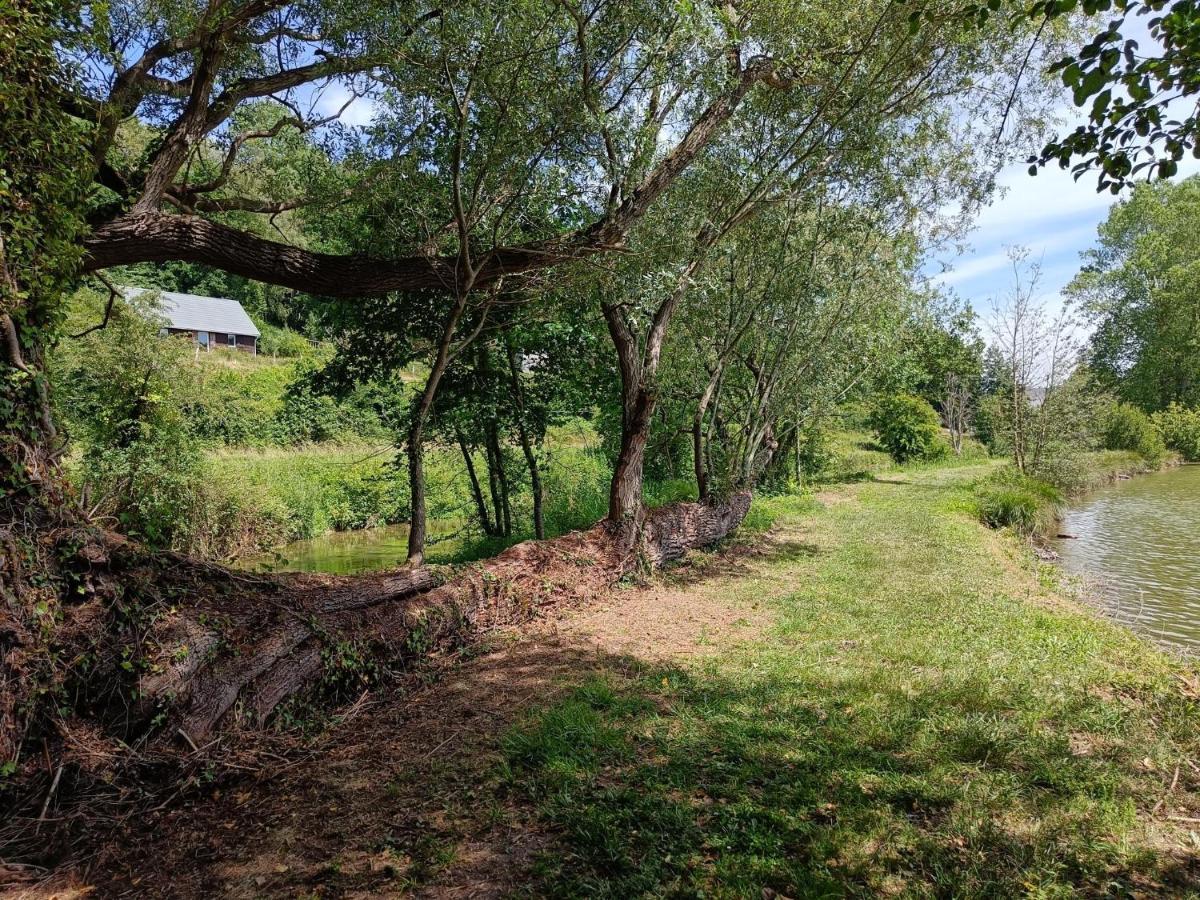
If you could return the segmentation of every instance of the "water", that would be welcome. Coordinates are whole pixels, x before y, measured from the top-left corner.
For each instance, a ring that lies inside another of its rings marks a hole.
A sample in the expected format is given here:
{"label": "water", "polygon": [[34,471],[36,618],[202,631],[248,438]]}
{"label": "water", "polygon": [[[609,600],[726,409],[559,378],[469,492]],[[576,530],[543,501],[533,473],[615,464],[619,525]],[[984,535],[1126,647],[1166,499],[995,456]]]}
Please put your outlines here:
{"label": "water", "polygon": [[1192,465],[1158,474],[1133,478],[1097,491],[1067,510],[1058,532],[1075,538],[1056,540],[1054,544],[1067,571],[1084,577],[1114,618],[1142,632],[1192,652],[1200,652],[1200,465]]}
{"label": "water", "polygon": [[234,563],[239,568],[261,572],[320,572],[334,574],[354,574],[394,568],[404,563],[407,554],[408,524],[400,524],[345,532],[333,532],[314,538],[292,542],[265,553],[243,558]]}
{"label": "water", "polygon": [[[232,563],[236,568],[258,572],[302,572],[346,575],[377,571],[399,567],[406,560],[409,525],[403,523],[351,531],[331,532],[314,538],[294,541],[266,552],[241,558]],[[430,519],[427,526],[427,556],[435,561],[451,561],[461,546],[460,535],[465,523],[460,518]]]}

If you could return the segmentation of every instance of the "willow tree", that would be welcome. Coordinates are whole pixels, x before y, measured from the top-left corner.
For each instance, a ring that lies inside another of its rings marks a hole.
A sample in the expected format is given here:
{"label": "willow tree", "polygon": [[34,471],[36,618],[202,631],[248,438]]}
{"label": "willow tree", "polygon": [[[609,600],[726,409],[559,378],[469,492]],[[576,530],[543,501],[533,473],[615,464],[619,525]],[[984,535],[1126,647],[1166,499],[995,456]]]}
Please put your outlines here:
{"label": "willow tree", "polygon": [[[622,383],[622,440],[610,491],[609,520],[635,526],[643,514],[642,477],[648,435],[660,391],[658,374],[672,321],[723,241],[743,230],[759,227],[763,210],[800,199],[879,208],[908,228],[923,223],[934,237],[953,223],[935,214],[947,208],[973,209],[989,192],[996,166],[1026,147],[1027,136],[1005,137],[1003,123],[1013,116],[1024,128],[1036,119],[1043,93],[1032,83],[1022,95],[1017,77],[1037,42],[1023,18],[990,29],[981,28],[953,3],[924,8],[919,22],[901,6],[884,0],[861,4],[857,16],[845,17],[841,5],[805,4],[792,21],[800,26],[790,40],[787,73],[771,80],[772,89],[755,94],[733,115],[733,127],[711,142],[678,189],[635,230],[632,246],[639,254],[615,267],[599,289],[600,303],[617,355]],[[727,53],[731,74],[753,64],[755,52],[777,35],[755,33],[757,21],[747,16]]]}
{"label": "willow tree", "polygon": [[819,201],[783,203],[763,214],[773,227],[763,234],[739,233],[720,248],[719,262],[680,315],[680,345],[664,374],[665,387],[691,415],[694,465],[698,494],[719,496],[753,488],[779,455],[796,446],[798,434],[829,414],[842,401],[872,384],[898,354],[903,325],[913,311],[920,243],[918,228],[905,218],[890,221],[877,209],[857,207],[827,196]]}
{"label": "willow tree", "polygon": [[[401,312],[414,291],[444,294],[442,332],[430,354],[431,376],[408,435],[411,480],[419,487],[422,427],[464,316],[500,280],[615,249],[717,136],[727,132],[739,107],[759,90],[806,90],[790,72],[797,64],[798,34],[811,23],[781,3],[753,9],[680,5],[663,1],[511,4],[300,4],[276,0],[218,0],[202,5],[90,4],[60,46],[78,78],[61,105],[83,126],[95,189],[83,264],[89,272],[129,263],[183,260],[307,292],[347,298],[391,292]],[[239,174],[252,147],[287,130],[324,136],[338,155],[356,151],[339,178],[287,196],[247,194]],[[275,240],[271,223],[330,214],[371,217],[380,197],[398,197],[377,240]],[[336,129],[336,119],[356,101],[374,101],[383,112],[370,142]],[[277,107],[276,117],[247,128],[238,125],[238,108],[263,102]],[[123,133],[134,120],[151,129],[154,137],[141,152],[125,153]],[[535,217],[528,204],[536,184],[554,193]],[[841,56],[835,34],[802,48]],[[413,561],[420,559],[420,528],[414,528]],[[246,215],[261,216],[261,225],[245,225]]]}

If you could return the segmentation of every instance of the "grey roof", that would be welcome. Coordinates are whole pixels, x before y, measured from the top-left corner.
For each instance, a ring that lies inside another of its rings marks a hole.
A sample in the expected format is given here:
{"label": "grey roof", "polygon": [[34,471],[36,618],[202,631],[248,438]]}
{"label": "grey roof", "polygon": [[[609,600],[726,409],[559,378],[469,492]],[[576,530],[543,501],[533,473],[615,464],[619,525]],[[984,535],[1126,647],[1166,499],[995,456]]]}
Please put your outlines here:
{"label": "grey roof", "polygon": [[125,287],[122,292],[129,298],[149,293],[158,294],[158,308],[171,328],[195,331],[205,331],[259,337],[260,333],[238,301],[232,299],[201,296],[167,291],[153,291],[141,288]]}

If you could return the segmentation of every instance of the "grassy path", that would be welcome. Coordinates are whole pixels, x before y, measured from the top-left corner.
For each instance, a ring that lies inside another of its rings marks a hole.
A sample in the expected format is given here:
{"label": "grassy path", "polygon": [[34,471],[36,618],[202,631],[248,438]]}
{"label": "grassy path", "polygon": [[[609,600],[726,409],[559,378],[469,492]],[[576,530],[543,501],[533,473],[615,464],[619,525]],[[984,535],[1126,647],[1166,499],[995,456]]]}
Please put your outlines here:
{"label": "grassy path", "polygon": [[805,515],[782,510],[779,528],[794,551],[757,561],[759,583],[781,578],[780,589],[762,591],[779,622],[757,642],[689,667],[595,678],[558,704],[534,715],[505,738],[508,787],[530,800],[560,834],[560,847],[546,857],[540,889],[567,896],[836,896],[841,895],[1052,896],[1190,893],[1200,877],[1199,713],[1193,676],[1135,638],[1062,601],[1004,537],[983,530],[970,515],[966,484],[978,469],[928,472],[847,487],[822,495],[822,509]]}
{"label": "grassy path", "polygon": [[649,587],[616,590],[609,601],[503,638],[490,648],[419,674],[416,685],[363,699],[304,756],[270,774],[224,785],[115,839],[87,882],[102,896],[740,897],[933,896],[1195,896],[1200,875],[1200,678],[1190,669],[1056,595],[1053,578],[1011,541],[976,524],[970,482],[987,471],[978,466],[890,473],[875,481],[837,487],[817,497],[757,501],[754,519],[775,518],[775,528],[741,549],[676,570]]}

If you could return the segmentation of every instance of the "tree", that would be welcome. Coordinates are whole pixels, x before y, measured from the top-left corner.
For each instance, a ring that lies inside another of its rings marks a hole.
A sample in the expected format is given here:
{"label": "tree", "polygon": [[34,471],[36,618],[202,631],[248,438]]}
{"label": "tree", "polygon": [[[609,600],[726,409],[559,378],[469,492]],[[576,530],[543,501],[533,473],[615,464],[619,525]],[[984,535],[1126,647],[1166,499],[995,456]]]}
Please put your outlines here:
{"label": "tree", "polygon": [[1200,405],[1200,237],[1195,224],[1200,211],[1200,177],[1174,184],[1163,183],[1137,187],[1128,199],[1115,205],[1099,230],[1099,246],[1086,251],[1084,267],[1068,286],[1066,291],[1096,326],[1088,342],[1088,364],[1101,386],[1148,411],[1164,409],[1174,402],[1187,406]]}
{"label": "tree", "polygon": [[889,233],[880,210],[852,206],[844,197],[830,196],[825,202],[777,204],[762,213],[755,226],[730,236],[719,249],[719,257],[693,291],[681,315],[680,330],[663,377],[666,402],[687,410],[691,424],[693,467],[700,497],[723,496],[753,487],[781,455],[784,467],[795,464],[802,435],[878,369],[886,367],[897,350],[895,337],[909,314],[909,285],[916,257],[914,240],[907,230]]}
{"label": "tree", "polygon": [[[716,139],[685,180],[692,189],[678,192],[656,215],[668,216],[670,237],[659,220],[648,217],[641,230],[655,235],[655,250],[661,254],[674,244],[671,260],[648,279],[643,273],[604,286],[601,306],[619,360],[622,385],[622,441],[611,486],[609,520],[614,524],[636,523],[642,513],[641,486],[648,433],[658,399],[658,373],[670,323],[722,240],[752,222],[769,205],[797,197],[819,202],[825,193],[851,183],[862,206],[877,204],[905,223],[927,211],[933,198],[957,195],[968,208],[987,192],[996,145],[977,143],[978,131],[995,110],[985,104],[955,105],[980,82],[1003,72],[1012,36],[984,47],[970,43],[979,37],[952,11],[926,17],[925,27],[916,31],[886,3],[874,18],[821,22],[850,51],[807,79],[805,93],[783,90],[777,96],[766,94],[744,105],[735,119],[739,127],[727,139]],[[760,136],[752,151],[738,141],[745,132]],[[852,73],[868,72],[848,89]],[[740,58],[745,49],[736,44],[731,51]]]}
{"label": "tree", "polygon": [[1029,261],[1028,251],[1016,247],[1009,251],[1014,280],[1008,295],[994,299],[991,326],[996,348],[1004,366],[1001,417],[1009,449],[1019,472],[1042,474],[1056,448],[1080,449],[1079,393],[1085,388],[1081,379],[1074,378],[1080,350],[1069,303],[1054,312],[1040,295],[1041,263]]}
{"label": "tree", "polygon": [[[90,141],[97,179],[113,198],[96,216],[87,244],[89,268],[181,258],[283,286],[338,296],[444,287],[463,279],[461,255],[414,244],[381,258],[364,258],[359,247],[346,254],[316,252],[280,243],[207,216],[238,211],[273,215],[372,188],[379,172],[403,171],[407,149],[421,145],[425,116],[457,115],[470,130],[489,123],[474,120],[474,93],[493,94],[481,116],[505,118],[504,95],[525,114],[534,100],[556,116],[541,115],[524,122],[527,140],[503,164],[537,171],[542,165],[569,162],[605,174],[600,191],[593,181],[585,192],[605,198],[588,218],[563,220],[519,244],[490,247],[472,263],[479,283],[614,247],[706,145],[756,86],[778,80],[791,59],[771,57],[772,45],[786,46],[770,17],[730,19],[699,7],[687,14],[672,4],[533,4],[528,6],[375,4],[349,9],[274,0],[221,0],[199,13],[187,7],[166,7],[118,16],[97,5],[71,46],[74,60],[94,74],[72,99],[72,110],[94,126]],[[404,111],[389,159],[377,157],[334,197],[249,197],[230,194],[230,175],[252,143],[284,129],[313,132],[330,118],[296,115],[304,90],[340,79],[353,95],[373,92],[391,109]],[[112,155],[122,121],[140,114],[163,128],[151,152],[123,171]],[[280,109],[271,128],[229,129],[226,124],[240,106],[270,97]],[[731,70],[724,51],[732,34],[740,32],[763,50]],[[190,164],[214,140],[225,149],[215,176],[197,173]],[[515,149],[464,140],[458,144],[465,172],[483,154]],[[678,141],[666,152],[653,152],[668,119]],[[449,106],[426,105],[434,82],[451,94]],[[451,218],[429,222],[435,234]]]}

